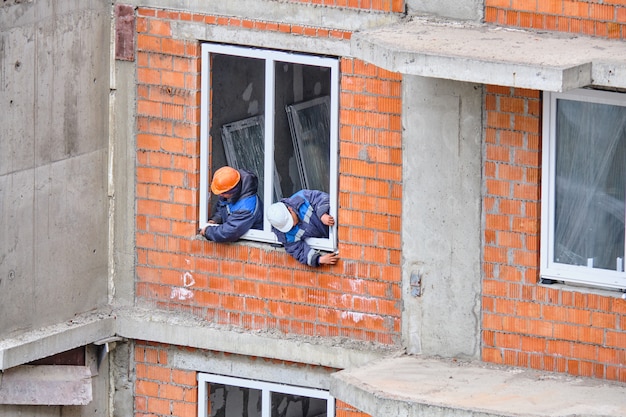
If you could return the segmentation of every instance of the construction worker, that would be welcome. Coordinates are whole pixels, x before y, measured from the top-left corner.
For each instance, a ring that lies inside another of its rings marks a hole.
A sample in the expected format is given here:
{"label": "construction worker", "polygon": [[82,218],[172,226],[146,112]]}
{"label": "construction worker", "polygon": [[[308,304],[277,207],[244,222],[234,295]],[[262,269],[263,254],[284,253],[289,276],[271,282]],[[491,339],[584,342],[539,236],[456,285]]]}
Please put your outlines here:
{"label": "construction worker", "polygon": [[276,235],[279,242],[283,244],[287,252],[301,263],[309,266],[316,267],[320,265],[335,265],[339,258],[337,253],[328,253],[324,254],[310,247],[306,241],[307,238],[329,238],[329,226],[335,225],[335,219],[329,214],[330,202],[329,195],[325,192],[313,190],[301,190],[290,197],[282,199],[269,207],[267,215],[273,231]]}
{"label": "construction worker", "polygon": [[262,204],[257,194],[258,184],[258,177],[250,171],[243,169],[235,169],[226,165],[215,171],[211,185],[211,190],[218,198],[214,214],[205,227],[201,230],[201,234],[209,240],[217,242],[232,242],[237,240],[251,228],[262,229],[263,219],[263,209]]}

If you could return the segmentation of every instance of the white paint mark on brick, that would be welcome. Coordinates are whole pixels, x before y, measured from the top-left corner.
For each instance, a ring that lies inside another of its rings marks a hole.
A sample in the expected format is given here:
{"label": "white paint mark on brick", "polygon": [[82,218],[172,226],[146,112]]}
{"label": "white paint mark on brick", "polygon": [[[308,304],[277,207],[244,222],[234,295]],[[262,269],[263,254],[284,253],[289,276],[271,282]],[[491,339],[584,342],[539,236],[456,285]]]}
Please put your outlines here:
{"label": "white paint mark on brick", "polygon": [[356,323],[357,323],[363,320],[365,314],[361,313],[349,312],[343,312],[341,316],[342,316],[342,319],[349,319]]}
{"label": "white paint mark on brick", "polygon": [[170,298],[173,299],[184,300],[188,300],[194,297],[194,293],[192,291],[185,288],[178,287],[174,287],[173,289],[172,287]]}
{"label": "white paint mark on brick", "polygon": [[184,273],[182,277],[183,285],[185,287],[190,287],[194,285],[195,283],[195,281],[192,274],[188,271]]}

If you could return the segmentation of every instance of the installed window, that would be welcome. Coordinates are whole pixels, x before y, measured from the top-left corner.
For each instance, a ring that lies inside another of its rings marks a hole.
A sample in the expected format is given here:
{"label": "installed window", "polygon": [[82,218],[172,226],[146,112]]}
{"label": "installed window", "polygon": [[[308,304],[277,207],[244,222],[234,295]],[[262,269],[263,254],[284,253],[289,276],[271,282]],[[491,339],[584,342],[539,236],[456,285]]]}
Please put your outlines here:
{"label": "installed window", "polygon": [[[263,201],[265,212],[271,204],[302,189],[315,189],[325,191],[330,195],[331,215],[337,217],[338,100],[339,72],[337,59],[271,50],[208,43],[202,45],[202,60],[200,210],[200,228],[207,224],[216,198],[211,198],[209,187],[212,172],[225,165],[247,169],[255,173],[259,179],[259,195]],[[252,229],[242,238],[266,242],[277,242],[266,218],[262,230]],[[336,226],[331,228],[329,239],[311,239],[308,244],[317,249],[334,250],[336,243]]]}
{"label": "installed window", "polygon": [[326,391],[315,389],[237,378],[208,374],[198,374],[198,417],[205,417],[334,417],[335,406],[333,397]]}
{"label": "installed window", "polygon": [[541,277],[554,280],[610,288],[626,289],[626,274],[624,270],[625,249],[626,137],[626,94],[589,90],[578,90],[568,93],[545,93],[544,99],[542,206]]}

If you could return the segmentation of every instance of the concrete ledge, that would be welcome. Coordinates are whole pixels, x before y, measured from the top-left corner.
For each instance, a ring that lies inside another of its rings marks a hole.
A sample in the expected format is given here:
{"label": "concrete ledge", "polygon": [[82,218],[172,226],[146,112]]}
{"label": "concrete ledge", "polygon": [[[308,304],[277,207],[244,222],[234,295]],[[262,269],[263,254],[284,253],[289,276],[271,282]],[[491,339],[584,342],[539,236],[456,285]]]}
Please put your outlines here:
{"label": "concrete ledge", "polygon": [[22,333],[13,337],[0,340],[0,370],[2,371],[40,359],[93,343],[99,340],[112,336],[114,332],[114,317],[107,313],[91,313],[74,317],[72,320],[47,327]]}
{"label": "concrete ledge", "polygon": [[[208,1],[204,0],[126,0],[125,4],[158,9],[191,11],[203,14],[211,14],[244,19],[254,19],[308,26],[316,26],[350,31],[374,27],[399,21],[402,15],[340,7],[319,7],[321,5],[287,1],[267,0]],[[260,36],[265,36],[265,32],[256,33]]]}
{"label": "concrete ledge", "polygon": [[523,369],[493,366],[481,363],[468,363],[411,356],[402,356],[378,361],[357,369],[346,370],[333,374],[330,392],[335,398],[348,403],[373,416],[416,417],[520,417],[552,417],[563,416],[610,417],[626,416],[626,384],[612,383],[605,381]]}
{"label": "concrete ledge", "polygon": [[351,55],[389,70],[405,74],[470,82],[560,92],[591,85],[626,89],[626,45],[623,41],[577,36],[552,32],[535,32],[462,22],[436,21],[417,18],[411,21],[354,33],[351,39]]}
{"label": "concrete ledge", "polygon": [[279,334],[274,335],[269,332],[245,332],[239,329],[216,326],[194,317],[186,317],[181,313],[156,312],[152,310],[132,309],[117,312],[117,334],[124,338],[169,344],[243,355],[290,361],[341,369],[347,369],[376,360],[396,352],[388,347],[340,339],[320,338]]}
{"label": "concrete ledge", "polygon": [[274,48],[278,45],[285,50],[308,53],[325,54],[340,56],[346,56],[350,54],[350,41],[334,38],[314,38],[277,32],[263,32],[256,30],[248,30],[237,27],[208,26],[202,23],[190,22],[171,22],[172,36],[177,39],[196,40],[243,45],[253,47]]}

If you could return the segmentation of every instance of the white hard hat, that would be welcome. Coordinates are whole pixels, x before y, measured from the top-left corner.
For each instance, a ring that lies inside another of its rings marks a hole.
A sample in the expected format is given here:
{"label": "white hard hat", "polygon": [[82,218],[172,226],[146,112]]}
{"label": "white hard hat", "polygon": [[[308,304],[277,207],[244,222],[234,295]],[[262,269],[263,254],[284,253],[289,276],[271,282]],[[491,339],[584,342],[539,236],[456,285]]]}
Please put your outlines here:
{"label": "white hard hat", "polygon": [[294,221],[292,216],[285,203],[275,203],[270,206],[267,212],[267,217],[272,226],[284,233],[285,233],[292,229],[294,225]]}

